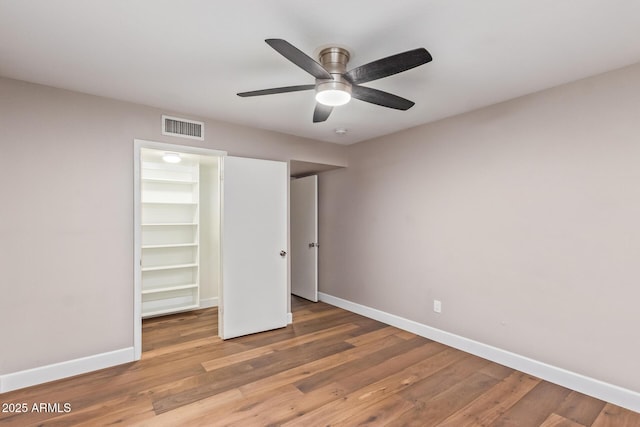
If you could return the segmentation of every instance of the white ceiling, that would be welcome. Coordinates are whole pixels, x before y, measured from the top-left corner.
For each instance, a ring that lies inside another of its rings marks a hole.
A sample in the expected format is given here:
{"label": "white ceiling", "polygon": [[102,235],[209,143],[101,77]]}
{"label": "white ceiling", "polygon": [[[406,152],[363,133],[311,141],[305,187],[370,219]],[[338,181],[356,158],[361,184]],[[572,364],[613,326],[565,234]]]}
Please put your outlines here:
{"label": "white ceiling", "polygon": [[[183,0],[0,0],[0,76],[18,79],[158,107],[169,110],[343,144],[365,140],[632,64],[640,61],[640,0],[398,0],[394,1],[338,0],[237,0],[231,1]],[[417,105],[404,113],[355,100],[335,109],[328,121],[314,125],[311,120],[314,104],[313,91],[246,98],[236,96],[237,92],[283,86],[314,83],[314,79],[264,43],[265,38],[283,38],[313,57],[321,48],[333,44],[349,48],[352,56],[348,69],[409,49],[424,47],[433,55],[433,62],[407,72],[365,84],[413,100]],[[349,129],[346,136],[335,135],[335,128]]]}

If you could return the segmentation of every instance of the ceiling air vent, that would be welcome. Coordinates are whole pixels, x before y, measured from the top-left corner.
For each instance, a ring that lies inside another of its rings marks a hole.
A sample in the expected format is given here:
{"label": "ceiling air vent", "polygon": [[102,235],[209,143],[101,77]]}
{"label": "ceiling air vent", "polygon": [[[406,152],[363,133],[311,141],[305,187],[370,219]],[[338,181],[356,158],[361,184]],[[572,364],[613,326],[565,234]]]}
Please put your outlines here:
{"label": "ceiling air vent", "polygon": [[204,140],[204,123],[196,121],[174,117],[163,115],[162,118],[162,134],[179,137]]}

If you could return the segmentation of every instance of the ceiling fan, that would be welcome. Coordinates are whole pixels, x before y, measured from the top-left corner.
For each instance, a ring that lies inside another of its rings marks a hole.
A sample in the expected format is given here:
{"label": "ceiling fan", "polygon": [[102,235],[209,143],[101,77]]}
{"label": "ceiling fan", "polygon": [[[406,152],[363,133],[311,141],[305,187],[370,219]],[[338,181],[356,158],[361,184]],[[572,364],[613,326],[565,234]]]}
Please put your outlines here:
{"label": "ceiling fan", "polygon": [[415,103],[404,98],[376,89],[359,85],[361,84],[403,72],[432,61],[432,57],[426,49],[419,48],[383,58],[347,71],[345,70],[351,54],[345,49],[338,47],[331,47],[321,50],[319,54],[319,63],[283,39],[265,39],[266,43],[290,61],[316,78],[315,84],[282,87],[238,93],[239,97],[248,97],[309,90],[316,89],[316,104],[313,116],[313,123],[326,121],[331,113],[334,107],[346,104],[353,98],[385,107],[401,110],[409,110]]}

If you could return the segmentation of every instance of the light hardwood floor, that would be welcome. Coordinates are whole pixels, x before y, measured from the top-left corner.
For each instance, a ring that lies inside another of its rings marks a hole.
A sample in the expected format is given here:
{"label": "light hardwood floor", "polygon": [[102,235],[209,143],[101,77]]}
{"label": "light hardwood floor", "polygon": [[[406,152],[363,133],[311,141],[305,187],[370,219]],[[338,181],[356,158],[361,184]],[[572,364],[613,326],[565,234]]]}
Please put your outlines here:
{"label": "light hardwood floor", "polygon": [[395,426],[525,426],[610,427],[640,426],[640,414],[632,412],[381,323],[322,303],[312,303],[293,297],[294,324],[284,329],[223,341],[216,337],[217,310],[210,309],[146,320],[143,324],[143,356],[141,361],[0,395],[0,403],[59,403],[62,411],[66,402],[70,405],[70,413],[31,412],[24,414],[0,413],[0,425],[99,426],[111,424],[161,426],[328,426],[384,425]]}

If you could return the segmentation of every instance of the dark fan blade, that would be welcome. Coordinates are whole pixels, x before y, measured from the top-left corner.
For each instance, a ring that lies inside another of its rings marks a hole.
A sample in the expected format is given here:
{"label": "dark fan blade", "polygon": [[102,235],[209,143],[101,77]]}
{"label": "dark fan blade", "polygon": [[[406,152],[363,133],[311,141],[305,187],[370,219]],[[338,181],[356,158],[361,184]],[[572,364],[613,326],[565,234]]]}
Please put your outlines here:
{"label": "dark fan blade", "polygon": [[344,75],[351,82],[355,84],[363,83],[400,73],[424,64],[430,62],[432,58],[428,51],[423,48],[419,48],[413,50],[390,56],[361,66],[351,70]]}
{"label": "dark fan blade", "polygon": [[310,90],[315,88],[314,83],[309,85],[303,85],[291,86],[275,88],[260,90],[245,92],[238,93],[237,95],[241,97],[246,97],[266,95],[276,94],[283,93],[299,91]]}
{"label": "dark fan blade", "polygon": [[318,79],[332,79],[331,74],[319,63],[286,41],[281,39],[266,39],[265,42],[282,55],[293,63]]}
{"label": "dark fan blade", "polygon": [[412,107],[415,103],[401,97],[379,90],[367,87],[352,85],[352,97],[363,101],[390,108],[401,110],[407,110]]}
{"label": "dark fan blade", "polygon": [[327,120],[332,111],[333,107],[324,105],[316,102],[316,106],[314,111],[313,120],[314,123],[322,122]]}

